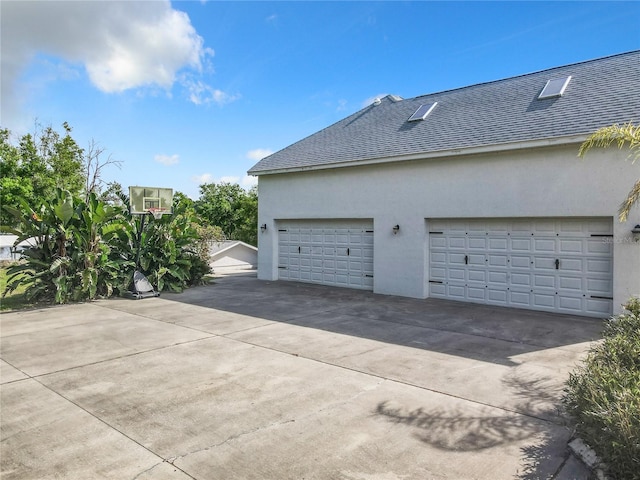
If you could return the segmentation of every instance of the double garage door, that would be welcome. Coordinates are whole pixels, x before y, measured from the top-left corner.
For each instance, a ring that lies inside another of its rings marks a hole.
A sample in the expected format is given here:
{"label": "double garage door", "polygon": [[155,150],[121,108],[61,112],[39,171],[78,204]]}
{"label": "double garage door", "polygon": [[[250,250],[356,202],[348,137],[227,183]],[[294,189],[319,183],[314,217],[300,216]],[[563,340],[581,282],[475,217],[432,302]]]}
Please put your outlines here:
{"label": "double garage door", "polygon": [[289,280],[370,290],[373,290],[373,221],[335,221],[293,221],[281,222],[278,227],[278,276],[280,280]]}
{"label": "double garage door", "polygon": [[589,316],[603,317],[611,315],[613,290],[612,219],[544,219],[476,220],[448,219],[429,221],[429,292],[431,297]]}

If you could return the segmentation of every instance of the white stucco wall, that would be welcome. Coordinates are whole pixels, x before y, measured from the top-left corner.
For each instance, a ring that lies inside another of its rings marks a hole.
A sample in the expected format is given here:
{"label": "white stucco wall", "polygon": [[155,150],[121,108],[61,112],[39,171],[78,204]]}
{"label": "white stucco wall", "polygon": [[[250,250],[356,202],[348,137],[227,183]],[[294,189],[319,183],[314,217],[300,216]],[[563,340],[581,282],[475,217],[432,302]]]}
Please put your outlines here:
{"label": "white stucco wall", "polygon": [[[421,298],[427,297],[428,252],[427,243],[428,218],[570,217],[609,217],[614,219],[614,311],[632,295],[640,294],[640,244],[632,241],[630,229],[640,222],[640,210],[635,207],[629,220],[622,225],[617,219],[617,208],[640,175],[640,165],[626,161],[626,153],[613,149],[591,151],[585,160],[577,159],[578,144],[508,152],[303,172],[259,176],[259,224],[267,224],[267,230],[259,235],[258,278],[270,280],[277,279],[277,226],[279,220],[295,219],[372,218],[374,222],[374,292]],[[394,236],[391,229],[397,223],[401,231]]]}
{"label": "white stucco wall", "polygon": [[242,245],[238,244],[228,249],[221,252],[213,257],[210,266],[215,269],[234,268],[238,268],[251,269],[256,267],[257,261],[257,252]]}

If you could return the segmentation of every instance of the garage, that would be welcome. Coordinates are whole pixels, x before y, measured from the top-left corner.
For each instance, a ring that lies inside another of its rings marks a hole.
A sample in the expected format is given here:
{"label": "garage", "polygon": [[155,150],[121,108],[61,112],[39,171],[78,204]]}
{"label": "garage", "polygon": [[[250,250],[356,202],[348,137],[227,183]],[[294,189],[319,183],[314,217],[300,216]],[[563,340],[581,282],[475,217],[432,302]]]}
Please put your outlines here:
{"label": "garage", "polygon": [[369,220],[328,220],[316,221],[290,220],[278,222],[278,279],[306,282],[368,290],[373,290],[373,222]]}
{"label": "garage", "polygon": [[428,289],[430,297],[588,316],[603,317],[611,315],[613,304],[613,223],[611,218],[539,218],[531,219],[433,219],[428,221],[429,268]]}

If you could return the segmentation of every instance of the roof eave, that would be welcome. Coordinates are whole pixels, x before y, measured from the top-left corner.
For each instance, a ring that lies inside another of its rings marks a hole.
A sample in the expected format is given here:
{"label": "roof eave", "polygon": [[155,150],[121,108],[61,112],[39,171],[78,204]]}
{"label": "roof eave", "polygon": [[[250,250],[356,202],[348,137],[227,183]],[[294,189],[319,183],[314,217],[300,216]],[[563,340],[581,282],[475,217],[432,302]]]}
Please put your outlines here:
{"label": "roof eave", "polygon": [[476,146],[456,149],[448,149],[415,154],[347,161],[318,165],[272,169],[256,171],[252,169],[248,171],[249,175],[256,176],[291,173],[352,167],[419,160],[435,159],[439,158],[491,153],[566,145],[581,144],[588,138],[589,133],[533,140]]}

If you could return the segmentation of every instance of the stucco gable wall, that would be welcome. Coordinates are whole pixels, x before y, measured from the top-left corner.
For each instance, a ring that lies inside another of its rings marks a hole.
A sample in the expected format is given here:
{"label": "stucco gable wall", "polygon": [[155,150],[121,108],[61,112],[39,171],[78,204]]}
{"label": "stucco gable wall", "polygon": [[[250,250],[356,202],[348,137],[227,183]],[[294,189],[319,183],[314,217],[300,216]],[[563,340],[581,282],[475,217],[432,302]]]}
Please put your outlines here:
{"label": "stucco gable wall", "polygon": [[257,264],[257,252],[242,245],[238,244],[212,257],[211,265],[214,269],[217,268],[231,267],[254,268]]}
{"label": "stucco gable wall", "polygon": [[[631,242],[630,229],[640,221],[640,212],[635,208],[627,224],[617,222],[617,208],[639,175],[639,167],[625,160],[626,154],[615,149],[592,151],[584,161],[576,157],[578,145],[501,153],[336,169],[300,173],[260,176],[259,224],[267,223],[267,231],[259,235],[258,275],[262,279],[277,279],[277,220],[293,219],[374,218],[374,292],[424,298],[427,294],[426,284],[428,259],[426,239],[429,218],[504,217],[616,217],[614,224],[614,310],[631,295],[640,293],[640,243]],[[391,227],[400,224],[400,233],[393,235]]]}

